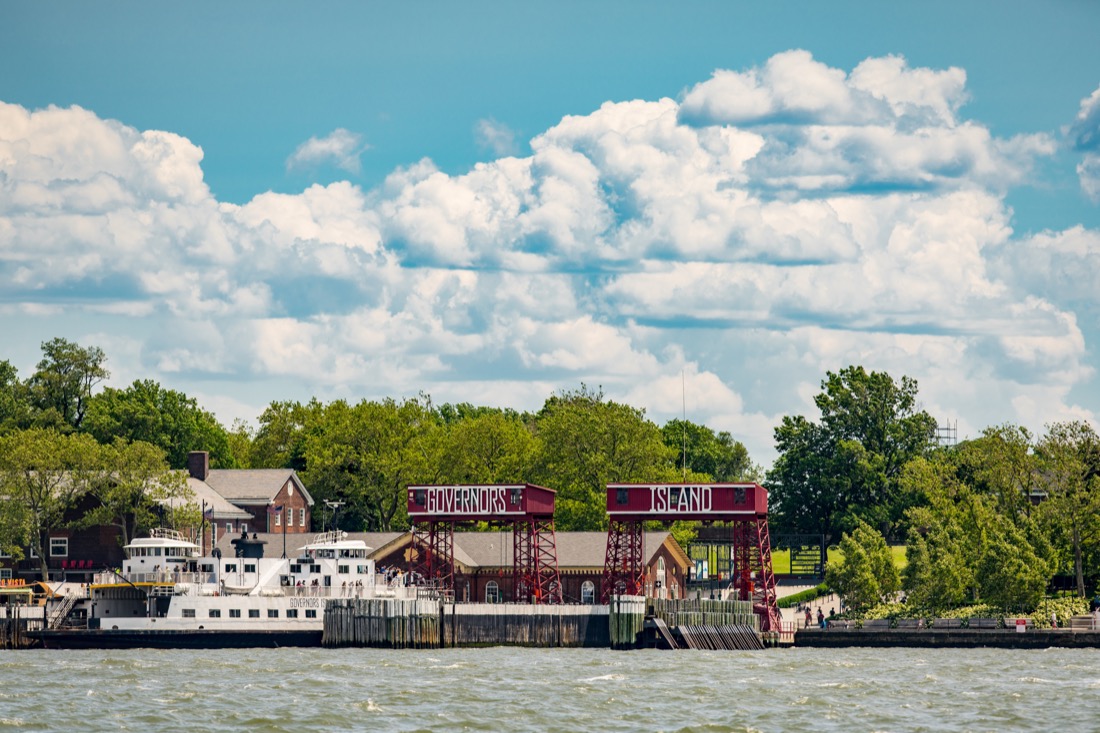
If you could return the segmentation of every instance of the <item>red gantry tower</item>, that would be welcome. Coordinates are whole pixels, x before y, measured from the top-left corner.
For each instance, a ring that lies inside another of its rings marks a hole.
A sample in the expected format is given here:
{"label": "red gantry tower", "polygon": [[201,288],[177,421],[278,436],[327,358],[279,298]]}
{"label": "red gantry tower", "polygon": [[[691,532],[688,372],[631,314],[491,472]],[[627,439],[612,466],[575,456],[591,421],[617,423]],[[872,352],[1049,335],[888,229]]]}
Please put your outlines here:
{"label": "red gantry tower", "polygon": [[412,545],[409,568],[440,589],[454,589],[454,532],[456,524],[479,522],[511,526],[513,535],[513,602],[562,603],[562,592],[557,561],[554,525],[555,491],[530,484],[516,485],[408,486],[408,514],[413,524]]}
{"label": "red gantry tower", "polygon": [[753,602],[754,612],[760,616],[762,631],[779,631],[779,619],[767,517],[767,490],[755,483],[723,484],[608,484],[606,496],[609,526],[602,592],[603,602],[607,602],[611,594],[643,594],[645,589],[644,578],[645,570],[642,543],[642,528],[645,521],[671,522],[678,520],[729,523],[734,567],[733,585],[739,599]]}

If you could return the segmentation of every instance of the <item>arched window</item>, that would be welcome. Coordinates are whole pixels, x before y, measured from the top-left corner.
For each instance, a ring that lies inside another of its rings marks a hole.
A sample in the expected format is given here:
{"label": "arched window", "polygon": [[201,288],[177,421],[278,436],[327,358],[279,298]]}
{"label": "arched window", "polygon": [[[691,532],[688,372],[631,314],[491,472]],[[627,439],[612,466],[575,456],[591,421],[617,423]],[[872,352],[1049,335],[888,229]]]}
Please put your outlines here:
{"label": "arched window", "polygon": [[595,601],[595,584],[591,581],[585,581],[581,587],[581,602],[584,604],[593,604]]}
{"label": "arched window", "polygon": [[489,581],[485,587],[485,603],[500,603],[500,592],[499,587],[496,581]]}

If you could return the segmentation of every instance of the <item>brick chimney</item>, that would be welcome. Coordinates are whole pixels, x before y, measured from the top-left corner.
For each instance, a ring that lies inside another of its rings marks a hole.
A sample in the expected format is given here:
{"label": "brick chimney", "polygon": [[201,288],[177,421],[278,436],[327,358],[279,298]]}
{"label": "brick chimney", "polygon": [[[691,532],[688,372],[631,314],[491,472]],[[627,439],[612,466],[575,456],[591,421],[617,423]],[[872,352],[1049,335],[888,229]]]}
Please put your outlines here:
{"label": "brick chimney", "polygon": [[201,481],[205,481],[209,474],[209,453],[205,451],[193,451],[188,454],[187,466],[189,474],[191,477]]}

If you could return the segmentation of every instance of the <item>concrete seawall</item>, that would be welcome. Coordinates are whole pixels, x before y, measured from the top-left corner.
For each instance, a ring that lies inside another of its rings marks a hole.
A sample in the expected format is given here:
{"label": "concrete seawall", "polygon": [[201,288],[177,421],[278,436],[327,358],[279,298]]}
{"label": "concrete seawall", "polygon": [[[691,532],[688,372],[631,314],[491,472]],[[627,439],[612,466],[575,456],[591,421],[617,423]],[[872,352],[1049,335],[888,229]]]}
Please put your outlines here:
{"label": "concrete seawall", "polygon": [[1022,633],[1012,629],[870,629],[824,630],[817,628],[799,629],[795,635],[794,646],[830,648],[855,647],[969,648],[1041,649],[1054,647],[1069,648],[1100,648],[1100,631],[1046,630],[1030,629]]}

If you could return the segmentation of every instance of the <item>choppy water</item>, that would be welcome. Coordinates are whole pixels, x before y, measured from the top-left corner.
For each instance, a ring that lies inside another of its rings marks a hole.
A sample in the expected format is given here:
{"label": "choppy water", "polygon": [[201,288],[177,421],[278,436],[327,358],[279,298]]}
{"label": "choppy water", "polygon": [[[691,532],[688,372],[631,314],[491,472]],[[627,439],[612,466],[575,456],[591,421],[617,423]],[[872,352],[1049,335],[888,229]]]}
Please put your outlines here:
{"label": "choppy water", "polygon": [[1100,653],[1093,650],[941,650],[801,649],[746,653],[496,649],[407,651],[293,649],[220,651],[0,651],[0,730],[155,731],[419,731],[423,730],[666,731],[1100,731]]}

